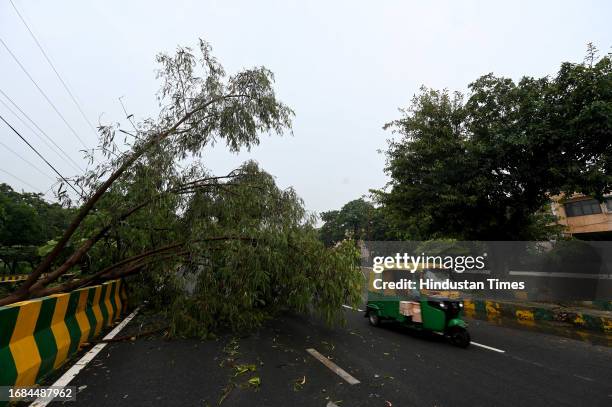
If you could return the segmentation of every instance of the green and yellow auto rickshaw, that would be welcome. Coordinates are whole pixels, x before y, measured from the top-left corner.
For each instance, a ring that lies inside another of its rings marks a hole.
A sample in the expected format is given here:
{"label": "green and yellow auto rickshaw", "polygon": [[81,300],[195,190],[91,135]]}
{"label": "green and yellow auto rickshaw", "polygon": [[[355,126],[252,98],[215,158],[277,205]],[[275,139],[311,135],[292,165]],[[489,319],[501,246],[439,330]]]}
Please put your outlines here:
{"label": "green and yellow auto rickshaw", "polygon": [[[443,335],[454,345],[465,348],[470,345],[470,336],[467,330],[467,323],[462,319],[463,311],[463,303],[458,292],[454,291],[439,291],[420,289],[419,279],[439,280],[450,277],[450,272],[425,265],[419,268],[413,273],[406,269],[392,268],[385,268],[383,272],[378,274],[371,271],[369,280],[368,299],[365,314],[372,326],[379,326],[384,321],[392,321],[407,327],[421,331],[426,331]],[[414,281],[415,288],[409,289],[390,289],[382,286],[381,282],[404,281],[408,279]]]}

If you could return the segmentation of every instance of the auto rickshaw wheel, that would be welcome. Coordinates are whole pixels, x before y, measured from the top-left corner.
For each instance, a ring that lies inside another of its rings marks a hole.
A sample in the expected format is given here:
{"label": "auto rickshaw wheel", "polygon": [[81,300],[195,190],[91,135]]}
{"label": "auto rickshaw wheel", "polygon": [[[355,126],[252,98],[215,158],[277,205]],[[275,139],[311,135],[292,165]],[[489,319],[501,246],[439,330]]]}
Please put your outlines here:
{"label": "auto rickshaw wheel", "polygon": [[368,319],[370,324],[375,327],[380,325],[380,319],[376,311],[373,311],[371,310],[368,315]]}
{"label": "auto rickshaw wheel", "polygon": [[449,332],[448,337],[451,343],[456,346],[463,348],[467,348],[469,346],[471,339],[469,334],[466,329],[459,327],[455,327]]}

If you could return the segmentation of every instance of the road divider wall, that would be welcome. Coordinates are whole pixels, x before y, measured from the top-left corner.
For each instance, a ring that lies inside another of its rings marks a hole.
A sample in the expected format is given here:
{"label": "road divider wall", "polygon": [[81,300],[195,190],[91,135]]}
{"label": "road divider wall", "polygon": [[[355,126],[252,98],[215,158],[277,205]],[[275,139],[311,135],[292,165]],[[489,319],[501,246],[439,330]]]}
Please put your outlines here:
{"label": "road divider wall", "polygon": [[[0,275],[0,284],[5,283],[9,284],[10,283],[14,283],[27,280],[29,278],[30,274],[15,274],[11,275]],[[62,275],[59,280],[60,281],[65,278],[69,278],[75,275],[72,273],[67,273],[63,275]],[[41,274],[40,278],[44,278],[48,276],[47,272],[43,274]]]}
{"label": "road divider wall", "polygon": [[[22,281],[26,281],[29,276],[29,274],[18,274],[14,275],[0,275],[0,283],[12,283]],[[47,276],[46,272],[45,274],[41,275],[43,278]]]}
{"label": "road divider wall", "polygon": [[536,326],[540,321],[561,322],[570,323],[579,329],[584,329],[601,332],[607,334],[612,334],[612,317],[606,315],[602,312],[594,311],[580,311],[556,306],[553,304],[523,304],[515,302],[490,301],[486,300],[464,300],[464,312],[467,317],[472,318],[486,320],[497,323],[502,323],[505,318],[522,325],[531,326]]}
{"label": "road divider wall", "polygon": [[69,293],[57,294],[46,297],[24,301],[0,308],[0,386],[31,386],[59,367],[85,343],[96,337],[102,329],[111,325],[126,310],[127,298],[123,280],[114,280],[99,285],[83,288]]}

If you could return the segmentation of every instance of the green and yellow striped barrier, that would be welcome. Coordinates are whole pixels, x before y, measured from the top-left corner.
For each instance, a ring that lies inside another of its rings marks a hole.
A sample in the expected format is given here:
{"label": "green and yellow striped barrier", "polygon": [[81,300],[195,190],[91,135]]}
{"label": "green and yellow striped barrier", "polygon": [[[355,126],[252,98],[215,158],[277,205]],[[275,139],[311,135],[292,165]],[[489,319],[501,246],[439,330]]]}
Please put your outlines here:
{"label": "green and yellow striped barrier", "polygon": [[467,317],[477,319],[487,320],[494,323],[502,325],[504,321],[516,322],[521,325],[536,327],[540,321],[553,321],[571,323],[577,328],[595,331],[608,335],[612,335],[612,318],[585,312],[574,311],[569,309],[524,304],[513,302],[482,300],[465,300],[464,301],[464,312]]}
{"label": "green and yellow striped barrier", "polygon": [[19,275],[8,275],[0,276],[0,283],[8,283],[12,282],[23,281],[27,279],[29,275],[27,274],[23,274]]}
{"label": "green and yellow striped barrier", "polygon": [[0,386],[31,386],[58,367],[79,349],[80,345],[96,337],[104,327],[110,326],[126,310],[127,298],[122,280],[113,280],[100,285],[88,287],[71,292],[21,302],[0,308]]}
{"label": "green and yellow striped barrier", "polygon": [[[25,281],[31,275],[29,274],[19,274],[15,275],[0,275],[0,283],[11,283],[21,281]],[[62,276],[62,278],[68,278],[74,276],[74,274],[72,273],[67,273]],[[43,273],[40,278],[44,278],[47,277],[48,273]]]}

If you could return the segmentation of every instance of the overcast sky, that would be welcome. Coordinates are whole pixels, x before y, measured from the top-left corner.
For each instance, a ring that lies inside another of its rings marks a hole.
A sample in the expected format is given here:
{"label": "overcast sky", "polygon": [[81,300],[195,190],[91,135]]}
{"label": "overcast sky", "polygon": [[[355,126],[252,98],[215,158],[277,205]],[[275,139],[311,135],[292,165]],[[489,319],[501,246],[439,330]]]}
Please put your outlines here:
{"label": "overcast sky", "polygon": [[[177,45],[196,45],[199,37],[206,39],[228,72],[263,64],[276,74],[276,90],[282,100],[295,110],[294,137],[263,136],[261,145],[249,153],[229,154],[220,147],[207,151],[203,161],[214,173],[224,173],[250,158],[257,160],[265,170],[273,174],[281,187],[293,186],[305,201],[307,209],[318,212],[335,208],[385,184],[384,157],[376,151],[385,148],[389,133],[382,130],[383,124],[399,117],[398,107],[405,107],[421,85],[464,91],[468,83],[487,72],[517,78],[523,75],[541,76],[555,73],[561,61],[583,61],[587,41],[594,42],[604,54],[612,46],[611,1],[346,1],[70,1],[12,0],[17,7],[94,124],[99,122],[122,121],[124,116],[118,98],[123,96],[129,112],[142,119],[156,112],[155,53],[174,50]],[[83,140],[91,148],[97,139],[63,88],[12,7],[9,0],[0,0],[0,36]],[[82,167],[86,165],[79,150],[81,144],[0,44],[0,89],[5,92]],[[45,192],[53,185],[54,173],[4,125],[0,122],[0,180],[21,189]],[[0,103],[0,114],[17,127],[63,174],[76,173],[67,160],[56,155]],[[37,167],[43,174],[17,156],[15,152]]]}

